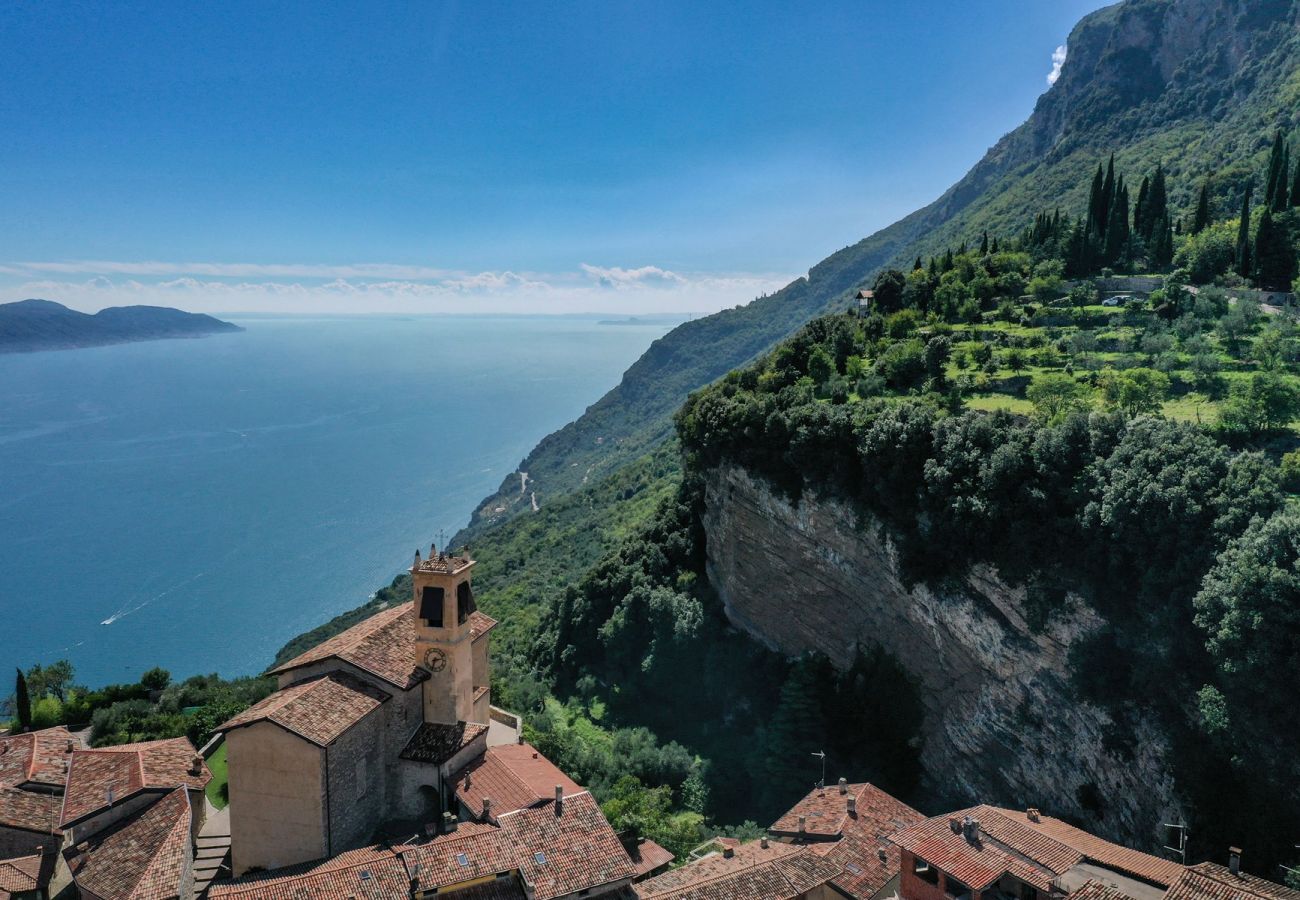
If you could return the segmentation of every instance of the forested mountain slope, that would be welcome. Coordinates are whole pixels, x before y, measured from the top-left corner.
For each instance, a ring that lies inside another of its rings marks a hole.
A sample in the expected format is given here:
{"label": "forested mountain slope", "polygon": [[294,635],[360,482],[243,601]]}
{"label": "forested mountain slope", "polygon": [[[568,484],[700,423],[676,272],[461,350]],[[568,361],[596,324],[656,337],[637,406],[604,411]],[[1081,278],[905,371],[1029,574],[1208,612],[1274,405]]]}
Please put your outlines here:
{"label": "forested mountain slope", "polygon": [[[1041,209],[1059,207],[1077,214],[1087,201],[1088,176],[1102,154],[1116,153],[1116,165],[1130,172],[1149,171],[1162,161],[1171,179],[1170,209],[1188,216],[1203,178],[1212,175],[1211,198],[1220,216],[1230,213],[1276,128],[1286,128],[1300,109],[1300,37],[1294,0],[1129,0],[1086,16],[1069,35],[1069,54],[1058,80],[1040,99],[1028,121],[1000,140],[962,179],[931,204],[815,265],[808,276],[748,305],[683,324],[658,341],[625,374],[621,382],[576,421],[544,439],[522,463],[541,504],[611,472],[662,442],[670,433],[670,415],[690,391],[747,362],[817,314],[847,304],[850,290],[864,285],[886,264],[901,266],[984,232],[1014,234]],[[510,475],[495,495],[485,499],[457,541],[477,540],[485,529],[531,507],[529,493],[520,493],[518,476]]]}

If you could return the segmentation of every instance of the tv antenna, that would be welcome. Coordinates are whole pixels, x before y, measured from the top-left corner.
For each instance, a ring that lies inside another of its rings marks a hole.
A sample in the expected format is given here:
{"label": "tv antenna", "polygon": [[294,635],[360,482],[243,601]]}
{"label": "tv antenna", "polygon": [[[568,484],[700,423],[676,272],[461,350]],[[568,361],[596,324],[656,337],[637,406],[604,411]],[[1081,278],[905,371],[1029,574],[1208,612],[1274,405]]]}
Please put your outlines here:
{"label": "tv antenna", "polygon": [[1188,829],[1186,824],[1181,824],[1163,823],[1165,828],[1176,829],[1178,832],[1178,846],[1176,847],[1165,845],[1164,849],[1179,855],[1181,864],[1186,865],[1186,851],[1188,835]]}
{"label": "tv antenna", "polygon": [[826,754],[822,750],[809,754],[816,757],[820,757],[822,769],[821,779],[818,783],[817,787],[824,788],[825,784],[825,764]]}

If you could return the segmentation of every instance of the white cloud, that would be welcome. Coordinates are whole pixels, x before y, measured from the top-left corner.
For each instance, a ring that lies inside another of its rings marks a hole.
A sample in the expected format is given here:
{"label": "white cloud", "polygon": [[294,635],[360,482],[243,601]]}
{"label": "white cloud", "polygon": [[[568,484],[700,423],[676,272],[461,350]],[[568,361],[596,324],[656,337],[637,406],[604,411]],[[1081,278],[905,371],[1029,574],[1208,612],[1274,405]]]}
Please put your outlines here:
{"label": "white cloud", "polygon": [[69,274],[94,273],[112,275],[155,276],[199,275],[209,277],[257,278],[374,278],[420,280],[438,279],[458,274],[452,270],[423,266],[377,263],[346,264],[342,265],[227,263],[139,261],[78,260],[74,261],[38,261],[16,262],[0,268],[0,272],[20,271]]}
{"label": "white cloud", "polygon": [[1067,57],[1067,44],[1062,44],[1055,49],[1052,54],[1052,69],[1046,77],[1047,82],[1049,85],[1054,85],[1060,76],[1063,65]]}
{"label": "white cloud", "polygon": [[683,285],[688,280],[674,272],[657,267],[648,265],[633,269],[627,269],[616,267],[600,267],[583,263],[580,268],[590,278],[602,286],[618,288],[633,285],[662,286],[667,287]]}

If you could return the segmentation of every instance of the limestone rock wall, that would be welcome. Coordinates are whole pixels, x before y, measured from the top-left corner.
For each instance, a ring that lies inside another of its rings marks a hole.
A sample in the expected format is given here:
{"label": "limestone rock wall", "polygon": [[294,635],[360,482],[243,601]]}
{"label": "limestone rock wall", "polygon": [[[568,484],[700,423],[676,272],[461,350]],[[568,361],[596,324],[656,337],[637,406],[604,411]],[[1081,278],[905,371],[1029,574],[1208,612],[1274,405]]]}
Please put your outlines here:
{"label": "limestone rock wall", "polygon": [[[857,646],[884,645],[919,683],[924,703],[924,792],[935,809],[983,801],[1019,808],[1031,805],[1088,823],[1098,833],[1153,849],[1161,842],[1160,822],[1180,821],[1177,800],[1165,760],[1166,744],[1151,725],[1143,725],[1135,760],[1118,760],[1102,749],[1107,713],[1076,701],[1067,685],[1069,646],[1104,623],[1096,612],[1073,597],[1069,613],[1055,616],[1042,633],[1034,633],[1025,622],[1023,590],[1008,587],[991,568],[976,568],[960,583],[906,586],[900,578],[895,549],[879,522],[861,521],[847,506],[806,493],[797,506],[740,468],[725,466],[708,473],[706,492],[707,573],[733,624],[787,656],[818,650],[842,667],[850,662]],[[1086,784],[1094,784],[1107,804],[1101,814],[1082,808],[1078,792]]]}

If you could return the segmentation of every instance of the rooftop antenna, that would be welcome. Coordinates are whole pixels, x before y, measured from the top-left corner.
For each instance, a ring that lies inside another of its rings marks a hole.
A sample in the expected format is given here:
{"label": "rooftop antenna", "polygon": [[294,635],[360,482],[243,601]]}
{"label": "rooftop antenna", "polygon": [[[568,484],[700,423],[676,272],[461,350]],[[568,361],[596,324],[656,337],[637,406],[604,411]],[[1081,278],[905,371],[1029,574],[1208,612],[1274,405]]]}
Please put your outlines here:
{"label": "rooftop antenna", "polygon": [[821,779],[816,786],[819,788],[824,788],[825,784],[825,764],[826,754],[822,750],[809,754],[816,757],[820,757],[822,769]]}
{"label": "rooftop antenna", "polygon": [[1176,847],[1165,845],[1164,848],[1172,853],[1178,854],[1182,865],[1186,866],[1186,851],[1188,835],[1188,829],[1186,824],[1181,824],[1163,823],[1165,828],[1176,829],[1178,832],[1178,846]]}

